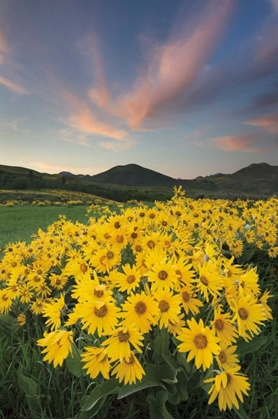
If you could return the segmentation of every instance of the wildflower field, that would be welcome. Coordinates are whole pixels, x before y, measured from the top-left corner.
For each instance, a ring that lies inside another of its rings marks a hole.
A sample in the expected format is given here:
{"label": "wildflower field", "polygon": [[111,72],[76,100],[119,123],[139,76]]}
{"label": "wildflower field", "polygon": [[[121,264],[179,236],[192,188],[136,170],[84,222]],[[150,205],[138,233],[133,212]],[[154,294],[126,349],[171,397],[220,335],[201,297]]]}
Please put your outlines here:
{"label": "wildflower field", "polygon": [[194,200],[187,197],[182,189],[175,187],[172,199],[149,206],[143,203],[130,203],[111,208],[105,205],[94,204],[87,208],[86,222],[72,221],[63,214],[45,229],[39,228],[29,241],[18,240],[4,245],[0,261],[0,417],[5,418],[277,418],[278,360],[277,327],[278,199],[274,197],[264,201]]}

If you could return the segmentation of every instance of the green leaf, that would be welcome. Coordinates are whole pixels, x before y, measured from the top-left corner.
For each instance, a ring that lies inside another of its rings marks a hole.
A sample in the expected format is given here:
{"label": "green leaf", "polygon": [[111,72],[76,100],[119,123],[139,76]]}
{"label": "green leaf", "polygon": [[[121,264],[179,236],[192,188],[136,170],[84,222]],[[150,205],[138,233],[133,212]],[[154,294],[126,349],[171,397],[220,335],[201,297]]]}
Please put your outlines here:
{"label": "green leaf", "polygon": [[168,400],[170,404],[174,405],[178,405],[180,403],[181,399],[179,394],[178,392],[174,394],[169,394],[168,396]]}
{"label": "green leaf", "polygon": [[33,396],[37,394],[37,390],[38,386],[36,382],[33,379],[26,376],[22,374],[18,374],[18,384],[19,386],[25,394],[29,396]]}
{"label": "green leaf", "polygon": [[88,397],[86,402],[84,404],[81,409],[82,411],[86,411],[91,410],[100,399],[105,397],[109,395],[117,394],[120,389],[119,383],[116,379],[112,378],[108,380],[99,385],[97,385]]}
{"label": "green leaf", "polygon": [[167,355],[164,354],[162,355],[164,359],[170,367],[171,367],[175,370],[178,371],[180,368],[180,366],[178,362],[173,358]]}
{"label": "green leaf", "polygon": [[177,385],[178,390],[180,397],[181,400],[183,401],[187,401],[189,397],[188,392],[188,380],[184,372],[179,372],[177,375],[178,382]]}
{"label": "green leaf", "polygon": [[161,377],[162,381],[163,381],[170,384],[176,384],[177,382],[177,378],[176,376],[177,372],[173,368],[166,364],[163,364],[161,367]]}
{"label": "green leaf", "polygon": [[170,337],[170,336],[167,330],[165,329],[161,330],[158,330],[158,332],[154,340],[153,345],[154,350],[158,357],[159,359],[163,354],[167,354],[169,353]]}
{"label": "green leaf", "polygon": [[148,366],[147,364],[145,371],[145,375],[140,382],[136,382],[135,384],[128,385],[124,385],[121,389],[119,393],[118,398],[119,399],[123,398],[131,394],[135,393],[144,389],[152,387],[159,386],[165,389],[165,386],[162,384],[161,379],[161,367],[157,365],[149,364]]}
{"label": "green leaf", "polygon": [[237,348],[237,353],[241,356],[243,356],[249,353],[251,353],[258,350],[260,348],[267,342],[268,338],[267,336],[258,336],[260,337],[256,337],[250,342],[246,342],[243,340],[238,343]]}
{"label": "green leaf", "polygon": [[173,418],[171,414],[168,411],[165,405],[165,404],[168,399],[168,395],[167,391],[159,390],[156,394],[155,398],[154,396],[149,394],[147,397],[147,401],[149,402],[150,410],[150,416],[151,418],[155,418],[172,419]]}
{"label": "green leaf", "polygon": [[177,361],[179,365],[183,366],[188,374],[190,374],[192,369],[192,366],[190,362],[187,362],[187,354],[183,352],[177,352]]}
{"label": "green leaf", "polygon": [[239,257],[237,259],[237,263],[239,264],[243,264],[250,260],[253,256],[255,251],[255,247],[252,249],[244,249],[243,254]]}
{"label": "green leaf", "polygon": [[70,353],[66,359],[66,364],[69,371],[74,375],[78,377],[85,376],[85,372],[82,368],[82,364],[80,355],[75,345],[73,345],[72,348],[72,356]]}
{"label": "green leaf", "polygon": [[10,315],[6,314],[1,314],[0,317],[0,322],[2,322],[6,323],[10,325],[14,324],[16,322],[16,318]]}

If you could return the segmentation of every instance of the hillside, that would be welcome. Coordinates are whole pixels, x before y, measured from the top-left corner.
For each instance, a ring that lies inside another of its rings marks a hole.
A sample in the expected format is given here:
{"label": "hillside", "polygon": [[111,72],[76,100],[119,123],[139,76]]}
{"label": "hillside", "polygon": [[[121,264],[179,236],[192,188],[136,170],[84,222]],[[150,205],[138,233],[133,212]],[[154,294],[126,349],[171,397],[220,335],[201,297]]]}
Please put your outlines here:
{"label": "hillside", "polygon": [[93,182],[111,184],[131,186],[140,186],[171,187],[175,185],[176,181],[175,179],[149,169],[147,169],[135,164],[130,164],[126,165],[119,165],[99,174],[92,176],[91,178]]}
{"label": "hillside", "polygon": [[142,200],[163,199],[167,199],[171,194],[174,185],[182,185],[190,196],[223,197],[241,197],[258,198],[273,195],[278,195],[278,166],[272,166],[266,163],[261,163],[250,165],[231,174],[218,173],[204,177],[200,176],[192,180],[180,179],[175,179],[155,171],[140,166],[136,164],[118,165],[106,171],[93,176],[87,175],[75,175],[65,171],[58,174],[47,174],[25,168],[0,165],[0,189],[37,189],[44,188],[65,189],[73,191],[80,191],[120,201],[124,201],[135,198]]}

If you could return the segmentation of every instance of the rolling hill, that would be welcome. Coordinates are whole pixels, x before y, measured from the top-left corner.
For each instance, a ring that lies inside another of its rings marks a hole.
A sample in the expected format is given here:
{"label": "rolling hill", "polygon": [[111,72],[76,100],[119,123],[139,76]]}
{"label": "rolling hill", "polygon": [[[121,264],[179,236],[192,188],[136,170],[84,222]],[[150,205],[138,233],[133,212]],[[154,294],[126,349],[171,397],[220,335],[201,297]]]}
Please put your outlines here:
{"label": "rolling hill", "polygon": [[169,195],[174,185],[182,185],[191,196],[203,195],[208,197],[241,196],[258,196],[263,197],[273,195],[278,195],[278,166],[272,166],[266,163],[260,163],[258,164],[252,164],[231,174],[216,173],[215,175],[206,176],[188,180],[184,179],[176,179],[136,164],[119,165],[96,175],[75,175],[65,171],[58,174],[51,174],[43,173],[26,168],[16,167],[4,165],[0,165],[0,188],[26,189],[31,188],[60,188],[87,192],[103,196],[107,195],[110,190],[110,196],[112,191],[132,191],[128,198],[135,198],[136,192],[141,191],[148,192],[163,191]]}

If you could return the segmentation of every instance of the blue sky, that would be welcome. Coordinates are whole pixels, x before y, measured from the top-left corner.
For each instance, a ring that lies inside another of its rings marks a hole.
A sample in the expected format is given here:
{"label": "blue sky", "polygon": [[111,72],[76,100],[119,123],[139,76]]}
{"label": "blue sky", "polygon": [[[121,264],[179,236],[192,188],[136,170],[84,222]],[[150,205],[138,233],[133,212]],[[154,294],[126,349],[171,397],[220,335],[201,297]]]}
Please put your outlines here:
{"label": "blue sky", "polygon": [[252,163],[266,162],[272,165],[278,165],[278,0],[89,0],[0,0],[0,164],[26,167],[43,172],[56,173],[63,171],[93,175],[109,169],[114,166],[135,163],[173,177],[186,179],[218,173],[232,173]]}

